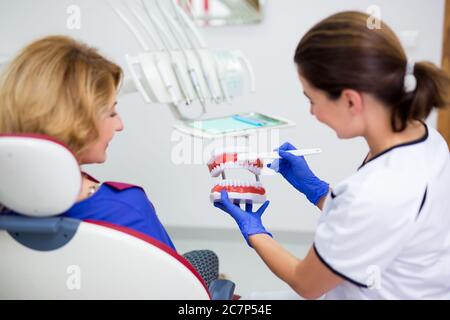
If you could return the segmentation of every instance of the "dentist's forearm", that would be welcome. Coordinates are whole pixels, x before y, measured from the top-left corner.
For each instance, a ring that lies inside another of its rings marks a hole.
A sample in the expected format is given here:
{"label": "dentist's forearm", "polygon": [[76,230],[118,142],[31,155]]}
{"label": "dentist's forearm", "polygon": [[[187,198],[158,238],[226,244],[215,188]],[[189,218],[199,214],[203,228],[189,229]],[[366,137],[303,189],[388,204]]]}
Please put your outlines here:
{"label": "dentist's forearm", "polygon": [[292,286],[295,281],[295,273],[297,264],[302,261],[295,257],[282,247],[272,238],[266,234],[256,234],[250,236],[249,240],[252,246],[261,258],[273,273],[282,280]]}
{"label": "dentist's forearm", "polygon": [[320,199],[316,205],[320,210],[323,210],[323,206],[326,198],[326,195],[324,196]]}
{"label": "dentist's forearm", "polygon": [[330,194],[332,191],[332,190],[330,187],[328,193],[321,198],[316,205],[320,210],[323,210],[323,205],[324,207],[325,200],[329,192]]}

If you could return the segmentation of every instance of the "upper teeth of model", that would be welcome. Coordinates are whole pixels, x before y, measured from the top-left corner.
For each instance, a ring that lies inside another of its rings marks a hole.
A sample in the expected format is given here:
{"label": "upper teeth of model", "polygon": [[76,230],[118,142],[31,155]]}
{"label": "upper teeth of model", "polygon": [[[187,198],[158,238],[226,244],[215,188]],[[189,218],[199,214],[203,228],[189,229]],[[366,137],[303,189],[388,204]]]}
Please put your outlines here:
{"label": "upper teeth of model", "polygon": [[261,169],[256,166],[245,161],[243,162],[230,162],[222,163],[218,165],[211,170],[211,175],[212,177],[216,177],[220,175],[225,169],[246,169],[253,173],[258,175],[261,173]]}
{"label": "upper teeth of model", "polygon": [[226,179],[228,180],[223,180],[218,183],[218,185],[226,187],[234,186],[235,187],[257,187],[261,188],[262,187],[262,183],[260,182],[252,182],[246,181],[234,180]]}

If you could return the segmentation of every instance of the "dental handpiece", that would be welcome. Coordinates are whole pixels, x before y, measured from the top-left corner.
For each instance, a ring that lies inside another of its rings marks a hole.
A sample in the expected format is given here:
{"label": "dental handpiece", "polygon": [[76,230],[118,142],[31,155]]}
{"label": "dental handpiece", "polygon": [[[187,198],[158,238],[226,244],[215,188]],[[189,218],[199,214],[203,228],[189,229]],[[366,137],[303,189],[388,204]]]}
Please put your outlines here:
{"label": "dental handpiece", "polygon": [[172,61],[171,65],[176,77],[178,85],[179,85],[182,93],[185,99],[186,105],[190,105],[192,103],[193,99],[189,96],[187,86],[185,82],[184,81],[180,68],[178,64],[176,61]]}
{"label": "dental handpiece", "polygon": [[[219,95],[217,95],[213,89],[213,85],[212,85],[210,77],[207,75],[206,71],[203,73],[204,79],[207,85],[208,91],[210,94],[212,102],[213,100],[216,104],[220,104],[222,99],[221,99]],[[205,67],[203,65],[203,60],[201,63],[203,69],[205,69]],[[197,53],[198,55],[198,52]]]}
{"label": "dental handpiece", "polygon": [[225,84],[225,80],[222,76],[218,76],[219,81],[221,89],[222,89],[224,99],[227,103],[231,105],[232,104],[231,97],[228,92],[226,82]]}
{"label": "dental handpiece", "polygon": [[177,104],[178,104],[178,101],[177,96],[175,92],[175,87],[172,85],[170,80],[162,65],[162,61],[160,59],[156,58],[155,57],[155,62],[159,75],[163,82],[170,97],[172,103]]}
{"label": "dental handpiece", "polygon": [[203,112],[206,112],[206,101],[203,93],[199,84],[195,70],[191,67],[188,68],[188,73],[190,77],[192,85],[203,109]]}

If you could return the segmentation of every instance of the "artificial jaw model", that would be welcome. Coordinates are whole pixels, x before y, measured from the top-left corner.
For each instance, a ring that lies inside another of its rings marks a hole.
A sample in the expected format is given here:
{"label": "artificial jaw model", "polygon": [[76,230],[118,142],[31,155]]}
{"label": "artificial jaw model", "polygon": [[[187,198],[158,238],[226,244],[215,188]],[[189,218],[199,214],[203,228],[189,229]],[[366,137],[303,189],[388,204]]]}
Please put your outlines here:
{"label": "artificial jaw model", "polygon": [[[239,161],[237,152],[229,150],[225,152],[214,152],[212,157],[208,163],[208,168],[212,177],[217,177],[221,176],[222,180],[211,189],[210,198],[211,202],[220,201],[222,188],[226,190],[230,199],[235,202],[239,201],[239,203],[263,203],[266,199],[266,193],[259,178],[264,163],[259,159]],[[256,181],[229,179],[226,178],[225,170],[231,170],[234,169],[242,169],[250,171],[255,177]]]}

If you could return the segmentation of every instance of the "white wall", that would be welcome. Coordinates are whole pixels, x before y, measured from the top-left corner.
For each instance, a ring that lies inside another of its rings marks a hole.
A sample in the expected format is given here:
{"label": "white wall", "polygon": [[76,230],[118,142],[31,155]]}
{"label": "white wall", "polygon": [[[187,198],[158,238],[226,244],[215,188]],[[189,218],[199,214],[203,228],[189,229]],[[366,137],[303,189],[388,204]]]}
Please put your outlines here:
{"label": "white wall", "polygon": [[[338,140],[333,132],[310,116],[308,101],[302,96],[292,60],[294,50],[301,36],[316,22],[334,12],[353,9],[364,11],[370,5],[380,5],[382,17],[397,32],[415,30],[419,32],[418,46],[409,53],[412,58],[440,63],[443,31],[443,0],[426,1],[420,0],[371,1],[365,0],[317,1],[295,0],[269,0],[264,23],[256,25],[202,29],[211,48],[240,48],[253,63],[257,80],[257,93],[236,100],[233,106],[222,106],[210,116],[247,111],[259,111],[271,113],[294,120],[298,126],[281,132],[281,141],[289,140],[296,145],[306,147],[321,147],[324,151],[322,155],[310,159],[311,166],[318,175],[333,184],[354,172],[365,156],[367,149],[360,139],[345,141]],[[212,206],[208,199],[209,191],[213,183],[204,165],[174,165],[171,161],[171,150],[175,143],[171,141],[173,117],[163,105],[146,105],[137,93],[119,98],[118,108],[125,124],[125,131],[117,135],[110,147],[108,163],[89,167],[88,171],[99,179],[125,181],[143,186],[154,204],[163,223],[169,226],[188,226],[235,229],[234,222]],[[141,51],[134,38],[103,0],[18,0],[12,1],[0,0],[0,55],[12,56],[18,49],[39,36],[58,33],[71,35],[99,48],[102,52],[119,63],[125,70],[124,53],[136,54]],[[314,229],[317,211],[277,176],[262,178],[272,204],[266,212],[265,223],[270,230],[299,231],[310,231]],[[67,30],[66,25],[66,9],[71,4],[79,5],[82,11],[81,30]]]}

